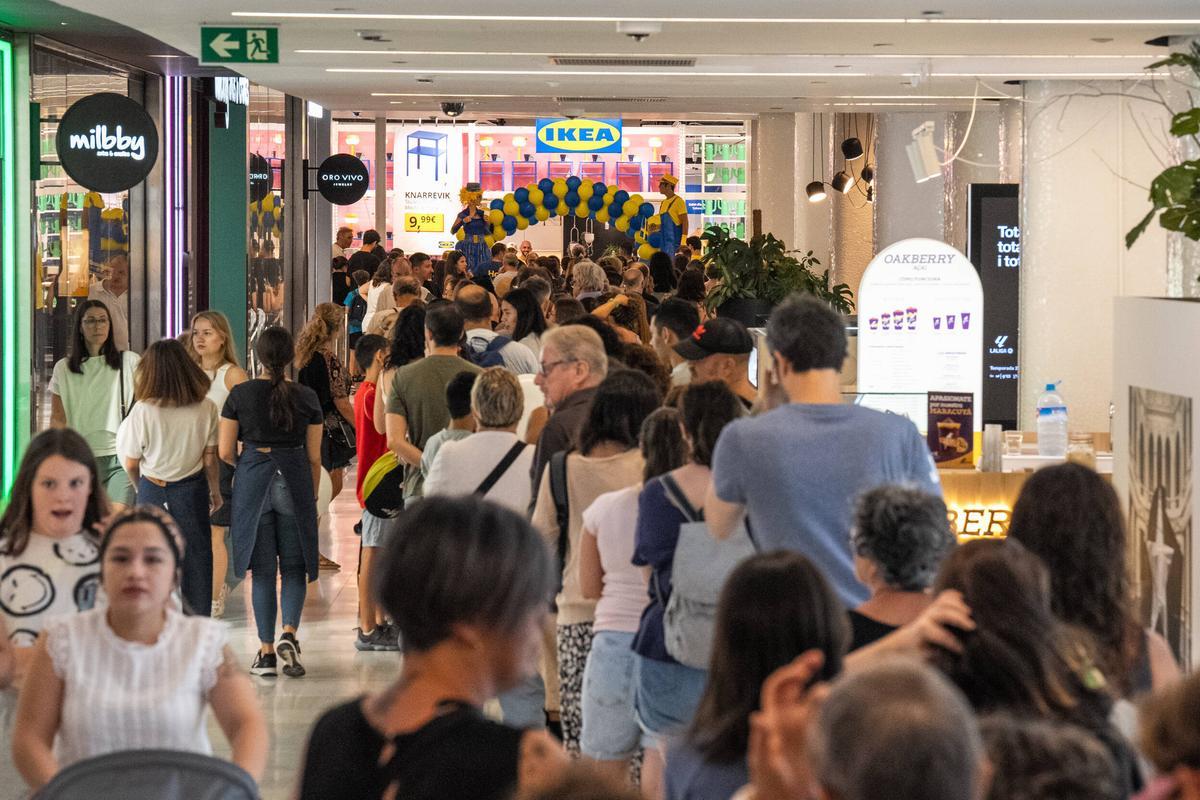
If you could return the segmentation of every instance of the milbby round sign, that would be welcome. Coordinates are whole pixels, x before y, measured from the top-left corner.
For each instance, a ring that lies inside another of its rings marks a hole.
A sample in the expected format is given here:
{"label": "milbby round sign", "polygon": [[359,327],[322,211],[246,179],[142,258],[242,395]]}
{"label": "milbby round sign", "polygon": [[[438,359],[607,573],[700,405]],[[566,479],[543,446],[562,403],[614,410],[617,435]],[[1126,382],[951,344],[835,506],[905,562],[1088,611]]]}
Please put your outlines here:
{"label": "milbby round sign", "polygon": [[368,188],[370,175],[366,167],[358,157],[348,154],[334,154],[323,161],[318,169],[317,188],[321,195],[331,203],[337,205],[349,205],[355,203],[364,196]]}
{"label": "milbby round sign", "polygon": [[59,123],[56,139],[56,150],[63,169],[78,184],[90,190],[106,193],[125,191],[143,181],[153,168],[158,154],[158,135],[153,120],[141,106],[127,97],[112,93],[99,93],[82,98],[69,107]]}

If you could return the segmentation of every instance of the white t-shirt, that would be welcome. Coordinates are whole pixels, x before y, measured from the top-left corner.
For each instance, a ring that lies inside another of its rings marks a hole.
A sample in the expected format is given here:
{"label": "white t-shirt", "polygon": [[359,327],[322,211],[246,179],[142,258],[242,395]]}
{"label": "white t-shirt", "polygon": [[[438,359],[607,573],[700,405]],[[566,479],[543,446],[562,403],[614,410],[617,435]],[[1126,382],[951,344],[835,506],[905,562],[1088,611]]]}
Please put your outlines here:
{"label": "white t-shirt", "polygon": [[362,330],[367,332],[375,315],[379,312],[396,307],[390,281],[376,286],[372,281],[368,286],[366,296],[367,308],[362,321]]}
{"label": "white t-shirt", "polygon": [[[118,386],[118,370],[110,369],[102,355],[85,359],[81,363],[82,374],[71,372],[66,359],[58,360],[53,369],[48,391],[59,396],[64,408],[68,425],[83,436],[96,456],[110,456],[116,454],[116,433],[121,422],[121,393]],[[123,360],[125,408],[128,412],[134,404],[134,374],[141,358],[138,354],[126,350],[122,355]]]}
{"label": "white t-shirt", "polygon": [[104,286],[103,281],[97,281],[89,285],[88,299],[103,301],[109,312],[114,341],[118,349],[124,351],[129,349],[128,296],[127,291],[119,295],[114,294]]}
{"label": "white t-shirt", "polygon": [[542,391],[535,382],[536,374],[522,374],[517,376],[522,390],[524,403],[522,416],[517,429],[517,435],[524,440],[526,436],[529,420],[534,410],[545,405],[545,399]]}
{"label": "white t-shirt", "polygon": [[[424,488],[424,495],[464,496],[472,493],[492,471],[518,440],[515,434],[502,431],[480,431],[457,441],[448,441],[443,443],[432,463]],[[531,492],[530,473],[535,448],[528,444],[484,497],[524,515],[528,514]]]}
{"label": "white t-shirt", "polygon": [[65,538],[58,538],[32,533],[24,551],[18,556],[0,555],[0,610],[10,642],[19,647],[32,647],[38,635],[50,620],[60,617],[74,615],[95,605],[99,594],[99,547],[95,538],[82,532]]}
{"label": "white t-shirt", "polygon": [[47,625],[47,646],[56,675],[65,682],[56,750],[61,766],[103,754],[134,749],[163,749],[212,754],[206,726],[207,696],[216,683],[228,632],[224,623],[203,616],[185,616],[169,608],[164,627],[156,642],[150,645],[120,639],[111,629],[102,608],[54,621]]}
{"label": "white t-shirt", "polygon": [[[516,374],[535,374],[540,371],[540,363],[537,356],[525,345],[515,341],[510,341],[499,350],[505,368]],[[466,331],[466,345],[468,350],[475,352],[482,352],[499,334],[492,330],[481,328]]]}
{"label": "white t-shirt", "polygon": [[207,396],[215,405],[219,415],[231,390],[227,387],[226,380],[229,369],[234,365],[227,362],[217,368],[215,372],[211,374],[205,371],[211,382]]}
{"label": "white t-shirt", "polygon": [[173,482],[192,476],[204,468],[204,449],[217,446],[218,410],[214,402],[206,397],[198,403],[181,407],[164,407],[153,401],[139,401],[118,429],[117,450],[122,463],[127,459],[140,459],[140,474],[160,481]]}
{"label": "white t-shirt", "polygon": [[531,350],[536,358],[540,358],[542,346],[541,341],[541,337],[535,333],[529,333],[519,341]]}
{"label": "white t-shirt", "polygon": [[642,612],[648,602],[647,582],[640,568],[632,565],[638,512],[638,500],[642,486],[641,483],[601,495],[582,513],[584,535],[595,534],[604,573],[602,595],[595,608],[594,631],[602,630],[637,633]]}

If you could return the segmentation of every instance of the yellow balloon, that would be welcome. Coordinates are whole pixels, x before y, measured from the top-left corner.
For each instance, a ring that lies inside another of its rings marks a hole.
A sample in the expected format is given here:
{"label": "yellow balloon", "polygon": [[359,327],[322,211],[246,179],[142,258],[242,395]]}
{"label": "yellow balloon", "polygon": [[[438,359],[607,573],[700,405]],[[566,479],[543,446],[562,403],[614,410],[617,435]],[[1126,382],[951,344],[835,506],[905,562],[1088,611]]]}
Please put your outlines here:
{"label": "yellow balloon", "polygon": [[484,241],[487,247],[492,247],[495,243],[494,237],[490,235],[486,235],[484,238]]}
{"label": "yellow balloon", "polygon": [[526,230],[529,226],[529,220],[524,217],[518,216],[517,219],[517,230]]}
{"label": "yellow balloon", "polygon": [[508,200],[504,202],[503,213],[514,217],[519,215],[519,204],[514,200]]}
{"label": "yellow balloon", "polygon": [[466,235],[464,229],[460,228],[455,234],[456,239],[459,241],[463,241]]}
{"label": "yellow balloon", "polygon": [[634,203],[636,207],[640,208],[641,205],[645,202],[643,197],[639,194],[635,194],[630,196],[630,201]]}
{"label": "yellow balloon", "polygon": [[498,241],[502,240],[506,237],[507,233],[502,226],[495,226],[493,229],[493,238]]}
{"label": "yellow balloon", "polygon": [[585,203],[580,203],[574,210],[575,215],[580,218],[585,218],[589,215],[590,211]]}
{"label": "yellow balloon", "polygon": [[581,183],[577,191],[581,199],[585,201],[594,195],[594,182],[589,179],[581,182]]}
{"label": "yellow balloon", "polygon": [[260,205],[263,211],[268,211],[273,210],[275,203],[275,196],[269,192],[261,201]]}
{"label": "yellow balloon", "polygon": [[491,209],[488,214],[488,221],[494,226],[498,226],[502,221],[505,213],[500,209]]}
{"label": "yellow balloon", "polygon": [[622,216],[617,219],[615,223],[615,227],[620,231],[624,232],[629,229],[629,220],[627,216]]}
{"label": "yellow balloon", "polygon": [[533,204],[536,207],[542,205],[545,196],[543,191],[535,187],[529,188],[529,202]]}
{"label": "yellow balloon", "polygon": [[554,180],[554,183],[552,193],[561,200],[567,194],[568,190],[565,180],[561,178]]}
{"label": "yellow balloon", "polygon": [[596,212],[596,221],[602,224],[609,223],[610,217],[607,207],[605,207]]}
{"label": "yellow balloon", "polygon": [[623,217],[630,217],[636,215],[640,206],[640,202],[636,201],[632,197],[622,205]]}
{"label": "yellow balloon", "polygon": [[647,243],[646,235],[644,230],[640,230],[635,233],[634,237],[635,243],[640,244],[638,245]]}
{"label": "yellow balloon", "polygon": [[511,201],[515,201],[515,196],[513,192],[508,192],[502,198],[504,203],[506,204]]}
{"label": "yellow balloon", "polygon": [[614,202],[615,196],[615,190],[611,189],[604,194],[603,198],[603,202],[606,207],[610,205]]}
{"label": "yellow balloon", "polygon": [[637,251],[639,258],[648,260],[656,250],[648,244],[644,244],[639,247]]}
{"label": "yellow balloon", "polygon": [[549,219],[550,215],[549,210],[542,206],[538,206],[535,211],[535,216],[538,221],[545,221]]}

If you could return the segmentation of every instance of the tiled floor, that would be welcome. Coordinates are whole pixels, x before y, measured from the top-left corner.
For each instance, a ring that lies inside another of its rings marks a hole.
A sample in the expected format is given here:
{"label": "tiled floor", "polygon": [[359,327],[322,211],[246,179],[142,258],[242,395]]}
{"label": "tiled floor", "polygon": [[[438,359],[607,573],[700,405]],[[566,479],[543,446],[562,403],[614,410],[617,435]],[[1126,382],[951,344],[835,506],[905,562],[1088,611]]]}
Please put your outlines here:
{"label": "tiled floor", "polygon": [[[353,490],[353,472],[346,476],[346,488],[332,504],[328,518],[322,517],[320,551],[342,565],[340,572],[323,571],[317,582],[309,585],[298,638],[307,675],[300,679],[253,677],[271,735],[270,759],[261,786],[263,800],[281,800],[292,796],[299,776],[309,730],[322,711],[345,700],[386,685],[399,671],[399,653],[357,652],[353,645],[357,623],[357,591],[356,574],[359,540],[352,529],[360,514]],[[228,599],[225,620],[231,625],[231,647],[248,670],[258,645],[252,618],[249,614],[250,588],[248,579]],[[216,754],[226,756],[229,748],[218,726],[210,720],[210,735]]]}

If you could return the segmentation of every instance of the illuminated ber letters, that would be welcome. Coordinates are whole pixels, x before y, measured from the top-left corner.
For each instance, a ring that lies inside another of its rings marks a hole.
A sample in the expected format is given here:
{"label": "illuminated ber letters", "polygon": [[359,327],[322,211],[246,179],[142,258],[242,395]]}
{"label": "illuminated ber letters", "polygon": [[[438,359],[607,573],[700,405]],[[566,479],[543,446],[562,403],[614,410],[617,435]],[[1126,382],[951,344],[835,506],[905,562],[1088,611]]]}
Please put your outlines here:
{"label": "illuminated ber letters", "polygon": [[1007,508],[961,508],[950,506],[948,510],[948,518],[953,532],[959,537],[983,537],[998,538],[1006,536],[1011,518],[1011,510]]}

